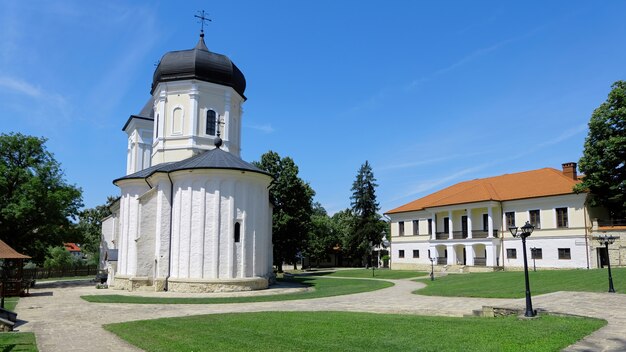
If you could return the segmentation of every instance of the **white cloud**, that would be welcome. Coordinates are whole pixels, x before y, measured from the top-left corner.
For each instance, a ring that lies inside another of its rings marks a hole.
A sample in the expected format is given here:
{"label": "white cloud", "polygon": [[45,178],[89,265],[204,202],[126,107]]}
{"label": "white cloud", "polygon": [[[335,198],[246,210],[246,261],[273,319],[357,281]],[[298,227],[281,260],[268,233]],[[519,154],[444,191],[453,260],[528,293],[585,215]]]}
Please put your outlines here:
{"label": "white cloud", "polygon": [[244,123],[243,127],[246,128],[254,129],[265,133],[267,134],[272,133],[275,131],[271,124],[264,124],[260,125],[254,124],[246,124]]}
{"label": "white cloud", "polygon": [[36,98],[41,97],[42,93],[41,89],[23,80],[17,79],[10,77],[0,77],[0,86],[13,92],[20,93]]}

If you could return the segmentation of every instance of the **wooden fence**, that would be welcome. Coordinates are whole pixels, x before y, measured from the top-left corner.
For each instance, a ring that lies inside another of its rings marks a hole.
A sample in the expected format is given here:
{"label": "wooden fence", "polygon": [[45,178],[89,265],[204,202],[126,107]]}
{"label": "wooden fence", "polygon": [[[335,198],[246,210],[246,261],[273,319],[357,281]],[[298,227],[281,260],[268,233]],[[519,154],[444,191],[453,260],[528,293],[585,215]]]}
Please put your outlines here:
{"label": "wooden fence", "polygon": [[42,279],[55,278],[66,277],[89,276],[95,276],[98,271],[98,265],[87,265],[89,266],[71,267],[73,266],[45,269],[47,268],[37,268],[23,269],[23,277],[30,279]]}

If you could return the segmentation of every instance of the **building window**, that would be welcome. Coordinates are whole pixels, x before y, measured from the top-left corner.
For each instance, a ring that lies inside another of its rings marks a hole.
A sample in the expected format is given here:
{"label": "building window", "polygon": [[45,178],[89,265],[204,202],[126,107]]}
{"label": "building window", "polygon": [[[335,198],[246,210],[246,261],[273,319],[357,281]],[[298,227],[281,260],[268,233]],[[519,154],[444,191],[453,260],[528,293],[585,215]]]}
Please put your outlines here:
{"label": "building window", "polygon": [[428,219],[428,234],[431,235],[432,235],[432,219]]}
{"label": "building window", "polygon": [[413,250],[413,258],[419,258],[419,250]]}
{"label": "building window", "polygon": [[444,221],[443,225],[444,231],[442,232],[446,233],[449,233],[449,217],[444,217],[443,220]]}
{"label": "building window", "polygon": [[565,260],[571,259],[571,252],[570,248],[558,248],[558,258],[561,259],[567,259]]}
{"label": "building window", "polygon": [[516,253],[516,249],[507,249],[507,258],[510,259],[515,259],[517,258]]}
{"label": "building window", "polygon": [[506,212],[505,214],[506,224],[506,228],[515,227],[515,212]]}
{"label": "building window", "polygon": [[540,229],[541,227],[540,214],[540,210],[530,210],[529,213],[530,222],[535,228],[536,229]]}
{"label": "building window", "polygon": [[540,248],[531,248],[531,259],[542,259],[542,249]]}
{"label": "building window", "polygon": [[568,226],[568,208],[556,208],[557,226],[559,228],[567,228]]}
{"label": "building window", "polygon": [[399,256],[399,258],[404,258],[405,255],[404,252],[405,254],[404,250],[399,250],[398,254]]}
{"label": "building window", "polygon": [[429,248],[428,253],[428,258],[433,258],[431,256],[431,252]]}
{"label": "building window", "polygon": [[399,236],[404,236],[404,223],[405,222],[401,221],[398,223],[399,227]]}
{"label": "building window", "polygon": [[213,110],[209,110],[207,111],[206,122],[206,134],[212,136],[216,135],[216,112]]}
{"label": "building window", "polygon": [[240,242],[240,228],[241,226],[239,222],[236,222],[234,228],[234,242],[236,243]]}
{"label": "building window", "polygon": [[483,231],[487,232],[489,227],[488,226],[488,214],[482,214]]}
{"label": "building window", "polygon": [[413,235],[419,235],[419,221],[417,220],[413,220]]}
{"label": "building window", "polygon": [[155,122],[155,138],[156,140],[159,136],[159,114],[157,114]]}

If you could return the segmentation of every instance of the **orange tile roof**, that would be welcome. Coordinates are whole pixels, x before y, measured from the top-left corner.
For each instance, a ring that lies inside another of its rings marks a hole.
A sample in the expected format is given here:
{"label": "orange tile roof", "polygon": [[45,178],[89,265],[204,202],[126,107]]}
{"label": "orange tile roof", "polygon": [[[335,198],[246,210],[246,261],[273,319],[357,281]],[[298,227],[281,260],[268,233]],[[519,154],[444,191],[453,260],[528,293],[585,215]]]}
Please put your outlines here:
{"label": "orange tile roof", "polygon": [[64,243],[65,248],[69,251],[72,252],[80,252],[81,250],[79,246],[75,243]]}
{"label": "orange tile roof", "polygon": [[5,241],[0,240],[0,259],[28,259],[32,257],[25,255],[19,253],[12,248],[4,242]]}
{"label": "orange tile roof", "polygon": [[573,186],[580,182],[566,176],[561,171],[551,168],[543,168],[535,170],[461,182],[386,212],[386,214],[423,210],[427,208],[485,201],[503,201],[569,194],[573,193]]}

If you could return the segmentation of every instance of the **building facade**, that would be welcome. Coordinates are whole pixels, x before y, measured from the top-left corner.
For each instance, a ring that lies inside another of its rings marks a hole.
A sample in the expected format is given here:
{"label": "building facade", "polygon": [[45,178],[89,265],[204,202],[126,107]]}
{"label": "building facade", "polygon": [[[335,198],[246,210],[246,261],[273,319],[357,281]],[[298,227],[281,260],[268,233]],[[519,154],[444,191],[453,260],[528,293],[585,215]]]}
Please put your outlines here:
{"label": "building facade", "polygon": [[508,227],[522,227],[528,220],[535,228],[531,236],[526,239],[529,264],[541,268],[587,268],[599,266],[599,255],[594,246],[592,220],[604,214],[600,209],[590,208],[586,203],[587,193],[573,193],[573,186],[579,182],[575,163],[566,163],[561,170],[547,168],[462,182],[426,196],[387,212],[391,220],[391,268],[396,269],[431,268],[431,259],[441,268],[456,268],[473,271],[501,269],[518,269],[523,267],[523,252],[521,239],[512,237]]}
{"label": "building facade", "polygon": [[126,175],[113,181],[121,190],[120,200],[111,208],[113,214],[103,221],[102,251],[103,265],[109,269],[109,287],[128,290],[145,289],[158,291],[201,292],[250,290],[267,288],[272,278],[272,211],[269,198],[270,175],[240,158],[242,105],[246,83],[242,72],[226,56],[208,51],[202,34],[194,49],[167,52],[160,61],[154,73],[150,98],[139,114],[130,116],[122,130],[128,134]]}

